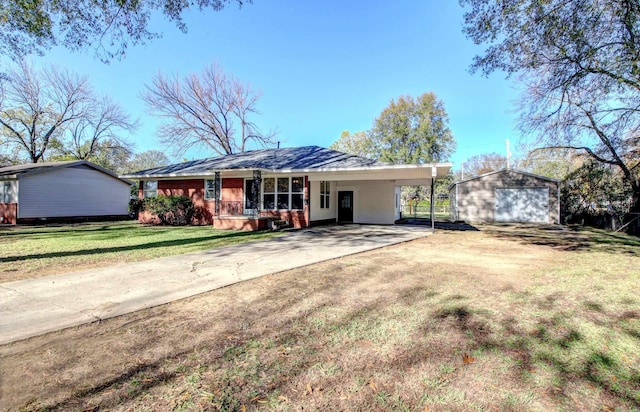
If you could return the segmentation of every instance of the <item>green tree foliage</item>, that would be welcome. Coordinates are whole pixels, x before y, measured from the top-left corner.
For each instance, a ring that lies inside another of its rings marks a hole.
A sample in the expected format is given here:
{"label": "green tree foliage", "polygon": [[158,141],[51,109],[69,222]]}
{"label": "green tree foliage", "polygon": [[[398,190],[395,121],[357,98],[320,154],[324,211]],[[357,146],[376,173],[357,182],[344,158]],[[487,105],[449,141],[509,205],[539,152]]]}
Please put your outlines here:
{"label": "green tree foliage", "polygon": [[347,153],[366,158],[374,159],[379,157],[379,153],[377,153],[372,140],[369,135],[369,132],[365,131],[359,131],[352,134],[348,131],[343,131],[339,139],[329,146],[331,149]]}
{"label": "green tree foliage", "polygon": [[410,96],[401,96],[396,100],[392,100],[375,121],[374,126],[370,133],[376,152],[379,153],[379,160],[392,163],[427,163],[447,160],[455,149],[455,141],[448,125],[448,117],[442,101],[437,99],[434,93],[425,93],[417,98]]}
{"label": "green tree foliage", "polygon": [[124,56],[129,46],[145,43],[162,35],[149,30],[149,23],[152,16],[162,14],[176,25],[181,31],[186,32],[187,27],[182,18],[183,11],[196,8],[201,11],[208,9],[219,11],[231,2],[243,5],[243,0],[205,0],[185,1],[163,0],[104,0],[98,1],[76,0],[40,0],[36,1],[22,0],[0,0],[0,54],[8,56],[17,61],[31,53],[42,53],[58,43],[73,51],[93,48],[97,56],[105,61]]}
{"label": "green tree foliage", "polygon": [[568,174],[561,188],[561,206],[563,210],[562,214],[568,223],[585,223],[597,226],[614,228],[622,224],[624,214],[630,207],[629,203],[631,188],[619,178],[619,169],[590,160],[586,162],[575,170]]}
{"label": "green tree foliage", "polygon": [[520,75],[526,90],[522,98],[521,125],[523,132],[528,133],[542,146],[579,150],[587,154],[596,162],[618,168],[620,177],[632,190],[632,211],[640,212],[639,152],[638,142],[640,131],[640,97],[640,3],[636,0],[499,0],[459,0],[467,9],[465,15],[465,34],[476,43],[486,45],[484,53],[475,59],[472,68],[487,74],[497,71]]}
{"label": "green tree foliage", "polygon": [[528,172],[562,181],[572,172],[581,167],[587,159],[582,151],[577,151],[572,149],[558,148],[541,148],[528,153],[527,157],[518,161],[518,165],[520,169]]}
{"label": "green tree foliage", "polygon": [[489,153],[472,156],[463,162],[463,169],[459,178],[462,179],[462,178],[466,179],[478,176],[487,173],[500,170],[505,169],[507,165],[507,158],[504,156],[494,152],[493,153]]}
{"label": "green tree foliage", "polygon": [[169,158],[167,157],[165,153],[157,150],[148,150],[143,152],[135,154],[131,160],[127,163],[125,172],[132,172],[165,166],[169,164],[170,162]]}

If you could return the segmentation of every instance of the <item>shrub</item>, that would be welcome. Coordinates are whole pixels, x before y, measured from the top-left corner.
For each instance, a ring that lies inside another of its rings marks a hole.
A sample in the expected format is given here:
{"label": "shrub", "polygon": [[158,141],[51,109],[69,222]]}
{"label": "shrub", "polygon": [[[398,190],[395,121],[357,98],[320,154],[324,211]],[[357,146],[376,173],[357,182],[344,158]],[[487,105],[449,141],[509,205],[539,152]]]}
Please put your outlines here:
{"label": "shrub", "polygon": [[183,196],[156,196],[158,197],[144,199],[144,210],[149,212],[157,216],[161,224],[165,225],[180,226],[191,224],[191,221],[194,214],[194,206],[192,201],[189,197]]}
{"label": "shrub", "polygon": [[128,208],[129,214],[132,218],[137,219],[140,211],[142,210],[143,206],[143,201],[137,198],[133,198],[128,201],[130,202],[129,203]]}

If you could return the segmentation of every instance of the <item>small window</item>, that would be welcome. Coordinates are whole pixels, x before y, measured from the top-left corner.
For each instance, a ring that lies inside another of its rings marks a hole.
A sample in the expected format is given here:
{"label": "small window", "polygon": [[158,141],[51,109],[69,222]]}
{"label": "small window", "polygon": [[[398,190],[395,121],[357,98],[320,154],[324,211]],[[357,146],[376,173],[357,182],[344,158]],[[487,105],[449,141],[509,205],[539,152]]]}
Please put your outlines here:
{"label": "small window", "polygon": [[157,181],[144,181],[143,184],[143,198],[146,198],[157,197],[158,183]]}
{"label": "small window", "polygon": [[0,182],[0,203],[10,203],[11,201],[11,182],[7,181],[3,181],[5,182]]}
{"label": "small window", "polygon": [[321,181],[320,184],[320,208],[323,209],[329,209],[330,207],[330,182],[326,181]]}
{"label": "small window", "polygon": [[216,192],[217,194],[217,200],[221,199],[221,191],[219,187],[216,187],[216,180],[214,179],[206,179],[205,182],[205,200],[216,200]]}

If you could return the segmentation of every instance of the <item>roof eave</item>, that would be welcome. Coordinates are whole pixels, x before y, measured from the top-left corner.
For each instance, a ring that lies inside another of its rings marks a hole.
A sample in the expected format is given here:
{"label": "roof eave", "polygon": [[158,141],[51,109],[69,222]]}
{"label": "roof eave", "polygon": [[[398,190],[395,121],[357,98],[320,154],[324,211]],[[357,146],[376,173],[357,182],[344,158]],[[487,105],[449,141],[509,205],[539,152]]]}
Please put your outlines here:
{"label": "roof eave", "polygon": [[451,168],[453,164],[448,161],[443,163],[412,164],[390,165],[358,166],[359,167],[336,167],[314,168],[288,169],[245,168],[219,169],[213,169],[204,172],[200,171],[196,173],[177,173],[149,174],[139,175],[127,174],[120,176],[121,178],[142,180],[164,178],[187,178],[211,176],[218,172],[242,172],[258,170],[264,173],[282,174],[301,173],[320,173],[351,172],[412,169],[427,168]]}

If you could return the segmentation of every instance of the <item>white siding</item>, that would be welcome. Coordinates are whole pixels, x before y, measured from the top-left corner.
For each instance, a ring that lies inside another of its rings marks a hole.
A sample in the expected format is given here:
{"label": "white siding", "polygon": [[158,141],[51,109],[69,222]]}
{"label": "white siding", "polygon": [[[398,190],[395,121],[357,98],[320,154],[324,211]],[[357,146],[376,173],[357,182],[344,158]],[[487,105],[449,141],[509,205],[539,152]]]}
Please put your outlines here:
{"label": "white siding", "polygon": [[336,189],[337,185],[336,182],[330,182],[331,186],[330,197],[330,207],[322,209],[320,207],[320,181],[312,181],[310,184],[310,221],[316,221],[332,219],[337,219],[337,194]]}
{"label": "white siding", "polygon": [[121,215],[128,214],[129,185],[125,182],[86,166],[57,169],[44,173],[24,176],[20,178],[19,191],[18,218],[70,217]]}
{"label": "white siding", "polygon": [[352,190],[354,193],[354,215],[353,219],[354,223],[369,224],[395,224],[395,183],[388,181],[350,181],[348,182],[339,182],[337,191],[348,191]]}

